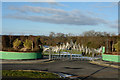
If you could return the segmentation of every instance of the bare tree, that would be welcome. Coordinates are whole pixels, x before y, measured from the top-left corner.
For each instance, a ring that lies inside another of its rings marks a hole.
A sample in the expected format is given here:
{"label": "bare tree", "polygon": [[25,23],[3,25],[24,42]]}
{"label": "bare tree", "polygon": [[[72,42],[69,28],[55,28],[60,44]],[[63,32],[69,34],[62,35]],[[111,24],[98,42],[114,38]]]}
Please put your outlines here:
{"label": "bare tree", "polygon": [[55,37],[55,33],[54,32],[50,32],[49,37],[53,37],[51,38]]}
{"label": "bare tree", "polygon": [[63,33],[57,33],[56,36],[59,37],[65,37],[65,34]]}

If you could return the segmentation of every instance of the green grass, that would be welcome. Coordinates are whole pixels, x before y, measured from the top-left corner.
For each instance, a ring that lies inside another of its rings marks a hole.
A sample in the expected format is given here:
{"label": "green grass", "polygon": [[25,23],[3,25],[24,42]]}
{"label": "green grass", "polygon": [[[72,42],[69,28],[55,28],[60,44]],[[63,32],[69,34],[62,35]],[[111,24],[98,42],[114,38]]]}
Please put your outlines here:
{"label": "green grass", "polygon": [[81,54],[82,52],[75,50],[70,51],[72,50],[67,50],[65,51],[71,53],[72,51],[72,54]]}
{"label": "green grass", "polygon": [[[60,53],[62,53],[63,52],[67,52],[71,53],[72,51],[72,54],[81,54],[82,52],[75,50],[70,51],[72,50],[61,50]],[[43,52],[46,53],[43,55],[49,55],[49,54],[50,53],[48,52]],[[53,52],[51,53],[55,54],[59,54],[59,53]],[[48,54],[46,54],[47,53],[48,53]]]}
{"label": "green grass", "polygon": [[18,70],[3,70],[2,72],[2,76],[5,77],[11,77],[15,78],[13,77],[17,78],[15,77],[29,78],[59,78],[59,76],[55,74],[47,72],[44,72],[40,71],[42,72],[38,71],[24,71],[20,70],[22,71]]}
{"label": "green grass", "polygon": [[44,54],[44,56],[48,56],[50,54]]}
{"label": "green grass", "polygon": [[[72,50],[61,50],[60,53],[62,53],[63,52],[67,52],[71,53],[72,51],[72,54],[82,54],[82,52],[75,50],[70,51]],[[88,54],[84,56],[91,57],[92,57],[92,53]],[[46,53],[46,51],[44,55],[49,55],[49,52]],[[59,53],[53,52],[51,53],[55,54],[59,54]]]}

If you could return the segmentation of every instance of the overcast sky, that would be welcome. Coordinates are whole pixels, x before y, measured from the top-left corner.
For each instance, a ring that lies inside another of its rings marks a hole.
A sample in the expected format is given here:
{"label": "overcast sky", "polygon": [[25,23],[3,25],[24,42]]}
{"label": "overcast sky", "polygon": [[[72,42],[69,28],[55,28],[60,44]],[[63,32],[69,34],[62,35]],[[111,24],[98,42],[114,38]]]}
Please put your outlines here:
{"label": "overcast sky", "polygon": [[5,34],[31,34],[36,35],[38,34],[43,35],[47,35],[51,32],[59,33],[57,32],[59,32],[67,34],[67,33],[71,33],[77,35],[83,33],[81,32],[92,30],[104,32],[103,31],[110,33],[114,33],[117,34],[118,32],[117,19],[118,21],[118,7],[117,3],[109,2],[60,2],[51,3],[45,2],[46,3],[40,2],[35,3],[33,2],[3,2],[2,7],[2,29],[2,33]]}

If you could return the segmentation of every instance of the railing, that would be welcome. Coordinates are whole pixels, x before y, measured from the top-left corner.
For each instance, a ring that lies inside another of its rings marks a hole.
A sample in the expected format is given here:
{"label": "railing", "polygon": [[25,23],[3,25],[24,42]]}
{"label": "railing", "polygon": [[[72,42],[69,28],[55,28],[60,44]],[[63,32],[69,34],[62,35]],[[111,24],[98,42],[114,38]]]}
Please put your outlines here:
{"label": "railing", "polygon": [[51,59],[49,60],[94,60],[101,59],[101,56],[97,57],[92,57],[82,56],[82,54],[51,54],[53,55],[49,55],[47,56]]}

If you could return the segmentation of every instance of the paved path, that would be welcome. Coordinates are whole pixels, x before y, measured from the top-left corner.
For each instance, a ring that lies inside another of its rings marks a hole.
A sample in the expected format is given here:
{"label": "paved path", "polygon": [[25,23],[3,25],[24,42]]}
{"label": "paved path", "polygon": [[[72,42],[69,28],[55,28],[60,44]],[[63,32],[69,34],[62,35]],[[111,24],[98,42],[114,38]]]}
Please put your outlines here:
{"label": "paved path", "polygon": [[99,65],[103,66],[116,68],[120,69],[120,63],[117,63],[113,62],[115,63],[107,61],[98,60],[96,61],[90,61],[90,63]]}
{"label": "paved path", "polygon": [[[41,71],[42,70],[43,71],[55,72],[56,74],[57,72],[61,72],[61,73],[68,73],[68,74],[73,74],[74,76],[79,76],[79,78],[84,79],[86,80],[87,78],[103,78],[101,80],[105,79],[104,80],[109,80],[110,79],[110,80],[118,80],[118,79],[114,79],[114,78],[118,78],[118,69],[115,69],[115,68],[110,68],[110,67],[103,67],[103,66],[94,65],[94,64],[89,63],[89,61],[69,60],[68,61],[61,61],[61,60],[58,60],[58,61],[46,62],[46,63],[42,63],[38,61],[37,63],[32,63],[32,64],[27,63],[26,65],[25,63],[20,63],[19,65],[18,63],[13,64],[15,63],[7,64],[7,63],[5,63],[2,65],[2,68],[3,70],[40,70]],[[106,78],[109,78],[109,79],[106,79]],[[110,79],[111,77],[112,79]]]}

